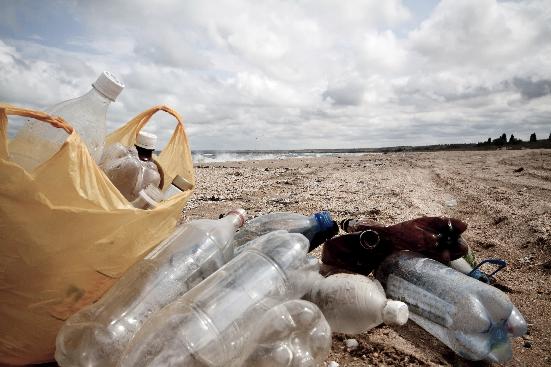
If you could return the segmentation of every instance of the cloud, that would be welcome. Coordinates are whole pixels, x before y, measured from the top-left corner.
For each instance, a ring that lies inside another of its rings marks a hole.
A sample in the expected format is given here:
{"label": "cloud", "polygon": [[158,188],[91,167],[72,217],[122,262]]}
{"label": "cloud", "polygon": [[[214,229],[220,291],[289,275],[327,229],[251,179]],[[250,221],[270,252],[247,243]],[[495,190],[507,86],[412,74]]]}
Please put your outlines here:
{"label": "cloud", "polygon": [[[110,131],[149,106],[168,103],[184,116],[192,147],[196,149],[256,149],[377,146],[412,143],[425,144],[438,142],[477,141],[488,135],[497,136],[507,129],[524,129],[547,135],[548,127],[542,122],[551,117],[550,89],[551,71],[551,4],[547,1],[443,0],[417,25],[416,9],[407,7],[399,0],[357,0],[247,1],[243,0],[189,1],[164,0],[154,3],[144,0],[130,2],[101,0],[90,2],[58,1],[36,8],[35,16],[29,17],[34,1],[11,2],[0,19],[10,13],[9,20],[0,27],[0,99],[12,103],[41,108],[57,101],[83,94],[101,70],[110,70],[123,79],[127,87],[111,108],[108,117]],[[161,142],[167,141],[175,124],[170,117],[160,113],[148,128],[158,134]],[[61,18],[67,21],[48,28],[43,20]]]}

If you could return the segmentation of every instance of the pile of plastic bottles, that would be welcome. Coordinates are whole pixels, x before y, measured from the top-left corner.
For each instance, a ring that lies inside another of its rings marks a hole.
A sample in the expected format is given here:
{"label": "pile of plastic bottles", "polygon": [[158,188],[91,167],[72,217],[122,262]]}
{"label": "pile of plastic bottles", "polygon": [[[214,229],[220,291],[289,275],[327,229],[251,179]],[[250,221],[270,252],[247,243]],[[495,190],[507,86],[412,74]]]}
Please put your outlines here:
{"label": "pile of plastic bottles", "polygon": [[[244,209],[234,209],[218,220],[195,220],[179,227],[140,262],[136,263],[100,300],[76,313],[65,322],[57,337],[55,358],[61,366],[278,366],[314,366],[323,362],[330,352],[332,331],[357,335],[381,324],[404,325],[409,318],[464,358],[502,363],[512,358],[511,338],[526,334],[526,321],[504,293],[488,284],[490,277],[461,259],[470,250],[461,236],[468,226],[459,220],[450,218],[424,217],[386,227],[368,220],[347,219],[340,224],[346,234],[338,236],[339,227],[327,211],[308,216],[294,213],[272,213],[247,221]],[[103,72],[84,96],[52,106],[46,112],[66,118],[78,131],[92,156],[125,198],[136,208],[149,209],[192,186],[179,175],[168,185],[164,185],[162,170],[155,160],[156,135],[140,131],[133,147],[118,143],[104,148],[107,108],[125,86],[109,72]],[[66,137],[64,132],[30,119],[9,145],[12,159],[28,170],[34,169],[58,151]],[[322,245],[322,263],[307,253]]]}
{"label": "pile of plastic bottles", "polygon": [[[419,227],[419,221],[405,222],[393,229],[381,229],[372,223],[345,223],[346,229],[362,231],[338,236],[338,228],[327,211],[308,216],[292,213],[274,213],[257,217],[247,222],[244,210],[234,209],[218,220],[197,219],[181,226],[142,261],[136,264],[97,302],[70,317],[59,332],[56,344],[56,360],[62,366],[313,366],[323,363],[331,349],[331,332],[359,334],[381,324],[402,325],[410,318],[465,359],[503,363],[512,357],[510,337],[526,333],[526,322],[507,296],[498,289],[417,252],[396,248],[375,267],[375,278],[350,271],[359,264],[334,261],[334,256],[362,250],[372,254],[385,253],[395,245],[392,238],[413,223]],[[443,252],[465,246],[459,234],[465,229],[457,221],[458,231],[442,227],[435,223]],[[307,252],[317,245],[324,245],[322,253],[329,264],[321,264]],[[367,225],[372,233],[361,235]],[[423,252],[424,247],[415,242],[416,249]],[[432,228],[427,220],[425,228]]]}

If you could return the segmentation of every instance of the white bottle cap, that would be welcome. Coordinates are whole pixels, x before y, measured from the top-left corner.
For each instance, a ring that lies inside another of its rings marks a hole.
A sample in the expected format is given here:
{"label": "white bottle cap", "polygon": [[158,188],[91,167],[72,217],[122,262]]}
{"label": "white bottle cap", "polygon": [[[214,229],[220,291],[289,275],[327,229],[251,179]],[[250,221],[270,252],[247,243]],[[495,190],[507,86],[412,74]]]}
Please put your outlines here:
{"label": "white bottle cap", "polygon": [[118,95],[120,94],[124,87],[124,84],[115,77],[114,75],[107,71],[104,71],[97,79],[92,85],[96,90],[112,101],[115,101]]}
{"label": "white bottle cap", "polygon": [[140,131],[137,136],[135,145],[142,148],[150,150],[154,150],[156,147],[157,140],[157,136],[155,134],[149,133],[142,131]]}
{"label": "white bottle cap", "polygon": [[409,317],[409,312],[408,307],[405,303],[398,301],[388,300],[383,310],[383,320],[385,324],[390,325],[404,325],[407,321]]}

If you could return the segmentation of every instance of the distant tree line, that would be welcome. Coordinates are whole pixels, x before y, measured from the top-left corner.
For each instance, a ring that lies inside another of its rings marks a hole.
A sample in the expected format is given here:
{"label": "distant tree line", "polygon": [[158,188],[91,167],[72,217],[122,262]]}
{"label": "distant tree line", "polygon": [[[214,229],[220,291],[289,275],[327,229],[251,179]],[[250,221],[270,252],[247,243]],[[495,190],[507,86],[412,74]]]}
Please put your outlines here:
{"label": "distant tree line", "polygon": [[[517,139],[512,133],[507,140],[507,136],[504,132],[500,137],[492,139],[493,138],[488,138],[488,140],[484,142],[480,142],[477,144],[478,146],[485,145],[494,145],[500,147],[507,145],[514,145],[522,143],[522,139]],[[529,143],[534,143],[538,141],[535,133],[530,134]],[[551,142],[551,132],[547,140]]]}

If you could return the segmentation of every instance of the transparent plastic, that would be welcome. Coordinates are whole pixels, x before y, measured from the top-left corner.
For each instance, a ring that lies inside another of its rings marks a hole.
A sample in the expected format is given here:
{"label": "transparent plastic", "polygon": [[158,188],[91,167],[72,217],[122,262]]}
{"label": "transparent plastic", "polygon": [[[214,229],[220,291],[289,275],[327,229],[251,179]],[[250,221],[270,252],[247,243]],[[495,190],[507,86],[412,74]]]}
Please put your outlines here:
{"label": "transparent plastic", "polygon": [[404,325],[408,319],[408,308],[404,303],[395,301],[387,300],[383,287],[377,280],[358,274],[339,273],[325,278],[320,276],[313,284],[310,290],[303,298],[316,304],[321,309],[333,332],[345,333],[353,335],[367,331],[383,323],[391,325]]}
{"label": "transparent plastic", "polygon": [[187,223],[179,228],[141,261],[132,266],[112,288],[97,302],[83,309],[69,318],[63,326],[57,336],[55,357],[60,366],[115,366],[128,343],[146,320],[166,305],[175,300],[226,263],[233,255],[231,241],[236,230],[244,221],[244,211],[240,209],[229,212],[222,220],[198,220]]}
{"label": "transparent plastic", "polygon": [[136,200],[139,196],[139,192],[149,185],[159,187],[161,179],[157,166],[153,161],[146,161],[140,160],[138,153],[135,147],[126,147],[120,143],[116,143],[106,148],[104,153],[100,161],[100,167],[115,186],[127,200],[132,201]]}
{"label": "transparent plastic", "polygon": [[440,263],[412,252],[399,252],[388,257],[377,270],[376,276],[384,286],[388,297],[400,300],[408,304],[411,319],[461,356],[470,360],[484,360],[503,364],[513,356],[509,336],[519,336],[526,331],[526,323],[507,295],[496,288],[474,279]]}
{"label": "transparent plastic", "polygon": [[154,185],[150,184],[145,188],[140,191],[138,196],[132,203],[133,206],[140,209],[152,209],[156,207],[163,199],[163,195],[161,191]]}
{"label": "transparent plastic", "polygon": [[239,230],[234,239],[234,245],[237,254],[242,251],[241,246],[257,237],[272,231],[279,230],[285,230],[291,233],[300,233],[307,237],[310,242],[314,240],[316,236],[333,233],[334,227],[333,222],[329,212],[324,211],[316,213],[311,216],[288,212],[279,212],[263,215],[250,220]]}
{"label": "transparent plastic", "polygon": [[284,231],[275,231],[259,238],[243,252],[187,293],[149,319],[134,338],[125,352],[119,366],[241,366],[259,321],[268,309],[281,302],[297,296],[290,280],[290,273],[301,271],[309,244],[307,239],[301,234],[288,233]]}
{"label": "transparent plastic", "polygon": [[329,354],[332,342],[331,335],[331,329],[320,309],[313,303],[303,300],[290,300],[269,309],[256,325],[258,335],[254,337],[251,347],[255,349],[249,355],[243,366],[268,367],[314,367],[322,364]]}
{"label": "transparent plastic", "polygon": [[[76,130],[88,149],[90,154],[96,162],[99,162],[104,146],[106,131],[106,114],[111,101],[93,87],[89,92],[80,97],[59,103],[44,110],[49,114],[62,117]],[[12,159],[28,171],[32,170],[37,166],[51,158],[61,147],[69,135],[64,130],[55,128],[48,124],[33,119],[29,119],[10,143],[9,150]]]}

